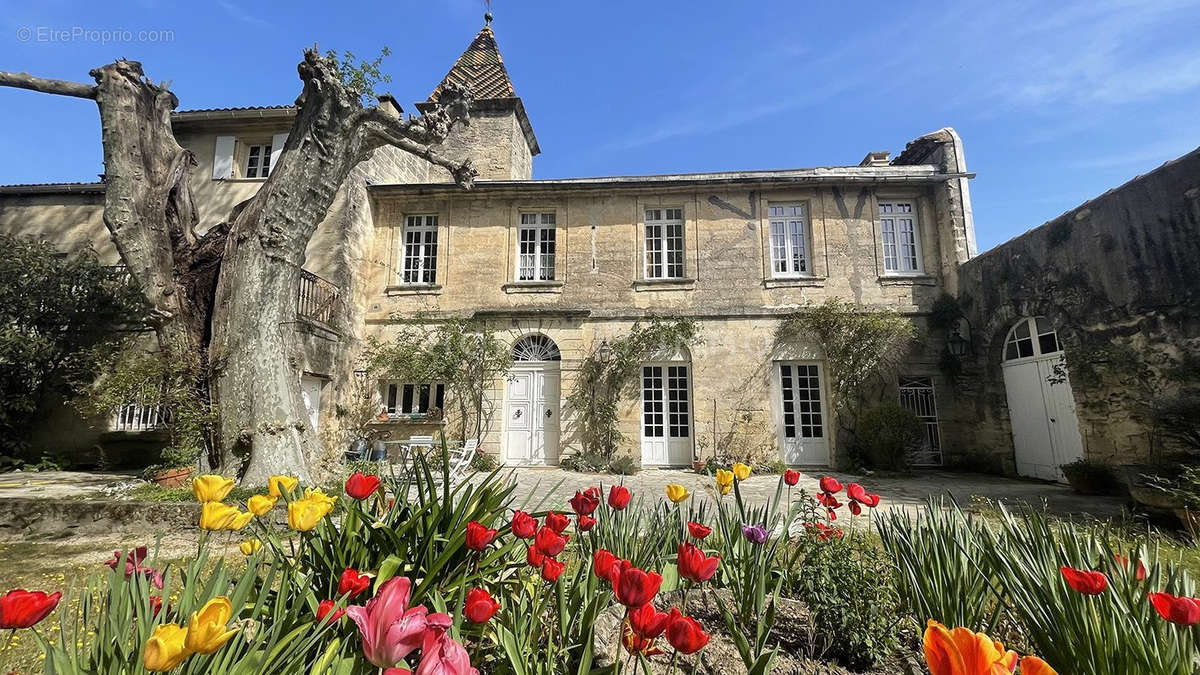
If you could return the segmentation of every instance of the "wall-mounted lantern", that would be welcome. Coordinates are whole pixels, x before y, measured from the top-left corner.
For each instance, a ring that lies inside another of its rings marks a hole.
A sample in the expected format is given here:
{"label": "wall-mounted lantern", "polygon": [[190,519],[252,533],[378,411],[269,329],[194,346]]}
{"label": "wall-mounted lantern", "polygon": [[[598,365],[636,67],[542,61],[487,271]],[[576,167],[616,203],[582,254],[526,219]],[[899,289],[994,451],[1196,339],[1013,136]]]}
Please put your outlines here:
{"label": "wall-mounted lantern", "polygon": [[612,354],[612,350],[607,340],[603,340],[600,345],[598,351],[599,360],[603,364],[607,364],[611,358]]}
{"label": "wall-mounted lantern", "polygon": [[970,334],[970,323],[963,317],[958,319],[950,330],[947,339],[947,349],[951,355],[957,358],[961,358],[965,356],[969,353],[971,348]]}

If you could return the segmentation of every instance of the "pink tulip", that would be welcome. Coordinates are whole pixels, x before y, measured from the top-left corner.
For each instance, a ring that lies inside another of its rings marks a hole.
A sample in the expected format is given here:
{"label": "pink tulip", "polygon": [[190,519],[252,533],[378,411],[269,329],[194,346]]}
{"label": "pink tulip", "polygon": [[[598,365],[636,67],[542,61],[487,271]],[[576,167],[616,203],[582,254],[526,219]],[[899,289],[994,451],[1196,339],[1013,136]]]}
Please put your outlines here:
{"label": "pink tulip", "polygon": [[451,623],[448,615],[444,622],[431,621],[423,637],[422,656],[415,675],[478,675],[478,670],[471,666],[469,656],[464,647],[445,633]]}
{"label": "pink tulip", "polygon": [[363,644],[364,655],[373,665],[383,668],[390,668],[420,647],[424,636],[431,625],[449,625],[449,617],[442,614],[428,614],[427,608],[422,605],[409,608],[411,581],[405,577],[395,577],[384,583],[374,597],[367,601],[365,606],[348,606],[346,612],[358,626]]}

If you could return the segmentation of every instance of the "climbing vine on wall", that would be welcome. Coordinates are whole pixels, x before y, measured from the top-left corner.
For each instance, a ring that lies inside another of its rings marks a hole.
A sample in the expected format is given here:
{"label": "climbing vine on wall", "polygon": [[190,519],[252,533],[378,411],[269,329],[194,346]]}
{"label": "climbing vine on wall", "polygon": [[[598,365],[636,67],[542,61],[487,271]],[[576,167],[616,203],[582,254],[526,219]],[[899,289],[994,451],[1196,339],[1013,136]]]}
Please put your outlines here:
{"label": "climbing vine on wall", "polygon": [[827,363],[829,388],[833,406],[842,417],[843,426],[857,418],[867,386],[873,379],[894,373],[916,336],[915,327],[910,320],[893,311],[865,311],[853,304],[832,298],[819,305],[808,307],[785,318],[778,328],[775,336],[777,345],[804,345],[815,341],[824,351]]}
{"label": "climbing vine on wall", "polygon": [[583,454],[611,460],[624,437],[618,427],[618,407],[622,398],[632,393],[639,381],[641,365],[657,353],[672,352],[699,342],[698,325],[693,319],[655,317],[644,323],[638,321],[625,336],[608,341],[606,351],[597,344],[583,360],[575,386],[567,399],[568,406],[575,412]]}

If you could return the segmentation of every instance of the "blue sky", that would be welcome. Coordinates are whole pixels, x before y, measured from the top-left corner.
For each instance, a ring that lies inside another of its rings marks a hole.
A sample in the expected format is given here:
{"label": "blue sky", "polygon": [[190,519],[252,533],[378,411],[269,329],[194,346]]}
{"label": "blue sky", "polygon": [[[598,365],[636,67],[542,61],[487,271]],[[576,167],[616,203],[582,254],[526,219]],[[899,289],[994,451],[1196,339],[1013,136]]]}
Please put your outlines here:
{"label": "blue sky", "polygon": [[[494,30],[518,94],[523,98],[544,152],[535,161],[536,178],[856,164],[870,150],[900,151],[908,140],[949,124],[963,136],[969,168],[979,175],[971,184],[980,249],[988,248],[1200,145],[1200,2],[1125,0],[986,2],[679,2],[496,0]],[[290,103],[299,91],[295,67],[306,44],[373,55],[385,44],[391,48],[389,88],[402,103],[423,100],[482,25],[482,0],[311,3],[231,0],[186,3],[45,1],[7,8],[0,18],[0,68],[86,82],[88,69],[121,57],[142,60],[151,79],[171,82],[183,109]],[[92,180],[102,171],[98,121],[93,103],[0,87],[0,183]],[[102,44],[84,37],[45,41],[46,29],[75,30],[173,31],[171,41]]]}

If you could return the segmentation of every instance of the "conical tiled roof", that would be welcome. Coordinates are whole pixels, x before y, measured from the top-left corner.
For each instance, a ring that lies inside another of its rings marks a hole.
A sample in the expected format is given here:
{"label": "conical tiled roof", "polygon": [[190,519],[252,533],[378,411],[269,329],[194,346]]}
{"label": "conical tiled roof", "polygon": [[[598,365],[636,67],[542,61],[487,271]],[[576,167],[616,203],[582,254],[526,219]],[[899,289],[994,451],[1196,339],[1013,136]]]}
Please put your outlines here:
{"label": "conical tiled roof", "polygon": [[516,95],[496,43],[494,34],[489,25],[485,25],[474,38],[467,49],[459,58],[441,82],[429,96],[429,101],[436,102],[446,86],[450,83],[467,86],[476,100],[489,99],[512,98]]}

